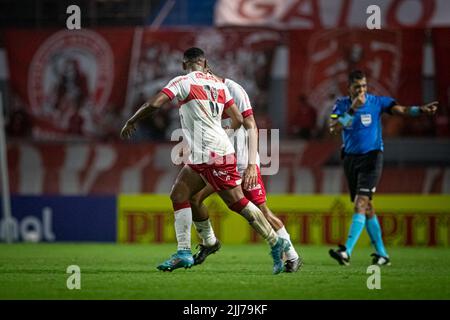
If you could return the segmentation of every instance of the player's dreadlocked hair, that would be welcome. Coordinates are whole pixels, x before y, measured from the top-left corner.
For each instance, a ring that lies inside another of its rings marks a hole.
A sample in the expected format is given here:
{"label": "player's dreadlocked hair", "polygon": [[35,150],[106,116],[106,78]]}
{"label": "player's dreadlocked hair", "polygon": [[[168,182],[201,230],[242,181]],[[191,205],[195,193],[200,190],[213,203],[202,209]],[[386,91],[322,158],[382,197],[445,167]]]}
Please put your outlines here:
{"label": "player's dreadlocked hair", "polygon": [[200,59],[204,59],[205,57],[204,51],[199,48],[195,47],[191,47],[184,52],[183,58],[183,62],[186,63],[191,63],[199,61]]}
{"label": "player's dreadlocked hair", "polygon": [[348,84],[350,85],[356,80],[360,80],[366,77],[364,72],[360,70],[355,70],[351,71],[348,77]]}

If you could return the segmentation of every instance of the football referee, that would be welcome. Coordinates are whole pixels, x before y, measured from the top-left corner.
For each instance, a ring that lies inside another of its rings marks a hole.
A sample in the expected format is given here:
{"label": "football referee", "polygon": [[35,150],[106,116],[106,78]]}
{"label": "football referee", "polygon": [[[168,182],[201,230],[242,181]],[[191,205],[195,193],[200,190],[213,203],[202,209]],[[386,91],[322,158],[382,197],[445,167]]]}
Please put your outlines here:
{"label": "football referee", "polygon": [[372,197],[382,173],[383,161],[383,147],[381,117],[384,112],[393,115],[402,115],[412,117],[417,117],[423,114],[432,115],[436,113],[438,102],[434,102],[420,106],[400,106],[393,98],[373,95],[367,92],[367,82],[365,74],[358,69],[350,73],[348,79],[349,96],[338,98],[333,108],[329,125],[329,131],[333,136],[341,132],[343,140],[342,155],[345,174],[350,192],[351,201],[354,202],[354,213],[346,244],[340,245],[337,250],[330,249],[329,254],[341,265],[349,265],[353,249],[364,227],[366,228],[376,252],[371,255],[373,257],[372,264],[383,265],[390,265],[390,259],[383,242],[381,230],[372,201]]}

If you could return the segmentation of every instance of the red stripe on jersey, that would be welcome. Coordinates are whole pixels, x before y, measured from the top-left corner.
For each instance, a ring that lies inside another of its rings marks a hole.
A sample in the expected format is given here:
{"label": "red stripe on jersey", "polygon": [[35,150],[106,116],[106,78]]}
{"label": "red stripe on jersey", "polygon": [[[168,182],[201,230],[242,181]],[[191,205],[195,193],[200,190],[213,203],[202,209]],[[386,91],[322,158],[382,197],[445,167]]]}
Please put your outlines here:
{"label": "red stripe on jersey", "polygon": [[192,99],[203,100],[208,100],[208,97],[202,85],[191,85],[190,87],[190,91],[188,97],[189,98],[190,96],[192,101]]}
{"label": "red stripe on jersey", "polygon": [[[245,118],[249,116],[254,114],[253,113],[252,109],[249,109],[245,110],[245,111],[241,113],[244,119]],[[222,116],[222,120],[224,120],[230,118],[228,115],[229,114],[223,113]]]}
{"label": "red stripe on jersey", "polygon": [[208,100],[208,98],[202,86],[198,85],[192,85],[191,84],[189,93],[188,95],[184,100],[180,101],[179,106],[183,105],[187,103],[192,100]]}
{"label": "red stripe on jersey", "polygon": [[253,115],[253,113],[252,109],[248,109],[243,112],[242,113],[243,118],[249,117],[249,116]]}
{"label": "red stripe on jersey", "polygon": [[234,104],[234,99],[232,98],[227,102],[225,103],[224,110],[225,110],[230,107]]}
{"label": "red stripe on jersey", "polygon": [[217,102],[220,103],[225,104],[225,90],[223,89],[219,89],[218,91],[218,95]]}
{"label": "red stripe on jersey", "polygon": [[[199,85],[195,85],[191,84],[190,89],[190,91],[188,95],[184,100],[180,101],[179,106],[183,105],[187,103],[192,100],[197,100],[210,101],[210,99],[203,86]],[[224,89],[221,89],[217,90],[217,103],[224,104],[226,109],[227,107],[225,103],[225,91]]]}
{"label": "red stripe on jersey", "polygon": [[161,92],[167,95],[171,101],[174,97],[174,95],[171,90],[167,88],[163,88],[163,90]]}

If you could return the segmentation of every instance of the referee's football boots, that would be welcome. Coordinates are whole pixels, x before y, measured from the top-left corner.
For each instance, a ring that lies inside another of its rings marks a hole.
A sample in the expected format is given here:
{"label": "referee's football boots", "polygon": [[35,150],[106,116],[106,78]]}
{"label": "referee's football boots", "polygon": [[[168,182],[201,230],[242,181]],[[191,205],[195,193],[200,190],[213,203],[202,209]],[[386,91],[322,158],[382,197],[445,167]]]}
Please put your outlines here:
{"label": "referee's football boots", "polygon": [[204,262],[207,257],[211,254],[215,253],[216,252],[221,248],[221,244],[219,240],[217,239],[215,244],[211,246],[206,246],[202,244],[198,244],[196,248],[200,248],[198,252],[194,254],[193,258],[194,260],[194,265],[198,265]]}
{"label": "referee's football boots", "polygon": [[343,245],[338,245],[338,249],[336,250],[330,249],[329,251],[329,255],[334,259],[341,265],[349,266],[350,264],[350,256],[348,255],[346,247]]}
{"label": "referee's football boots", "polygon": [[372,253],[371,256],[373,257],[372,260],[372,265],[376,265],[383,266],[383,265],[390,266],[391,264],[389,257],[385,257],[377,254],[378,253]]}
{"label": "referee's football boots", "polygon": [[187,269],[192,267],[194,263],[194,260],[192,254],[190,250],[178,250],[177,253],[173,254],[170,259],[167,260],[162,263],[158,266],[157,267],[158,270],[171,272],[172,271],[179,268],[183,268]]}

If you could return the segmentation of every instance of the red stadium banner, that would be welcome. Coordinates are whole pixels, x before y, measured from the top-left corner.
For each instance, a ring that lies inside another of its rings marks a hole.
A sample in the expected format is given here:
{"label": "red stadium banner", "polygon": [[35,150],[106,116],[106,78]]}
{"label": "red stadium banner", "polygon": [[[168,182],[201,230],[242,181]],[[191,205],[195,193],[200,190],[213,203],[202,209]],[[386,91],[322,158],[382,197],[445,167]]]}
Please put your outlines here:
{"label": "red stadium banner", "polygon": [[[211,28],[202,28],[183,31],[166,30],[156,31],[149,29],[142,29],[136,32],[132,56],[129,88],[126,107],[124,113],[128,115],[146,98],[154,94],[167,84],[170,79],[183,73],[181,61],[184,50],[190,47],[200,47],[207,53],[207,59],[214,72],[219,75],[233,79],[243,86],[249,95],[256,112],[267,107],[268,101],[267,91],[269,84],[271,65],[274,52],[278,45],[283,42],[283,33],[271,30],[253,30],[248,28],[240,30],[219,30]],[[261,121],[261,118],[256,117],[257,121]]]}
{"label": "red stadium banner", "polygon": [[[10,190],[13,195],[93,195],[127,193],[155,193],[168,194],[181,167],[173,164],[170,158],[173,144],[152,144],[148,143],[130,144],[68,143],[42,143],[38,144],[10,143],[8,147],[8,170],[10,181]],[[324,164],[335,154],[336,148],[330,144],[310,142],[296,156],[292,153],[281,150],[279,174],[265,177],[265,183],[268,194],[276,193],[287,194],[335,194],[348,193],[345,177],[341,166],[328,166]],[[450,193],[450,167],[441,166],[428,168],[420,167],[406,167],[402,168],[386,166],[376,193],[445,194]]]}
{"label": "red stadium banner", "polygon": [[436,77],[435,76],[437,95],[436,99],[440,102],[438,112],[434,119],[435,132],[437,136],[444,137],[450,137],[450,61],[449,57],[450,51],[450,28],[440,28],[432,30],[432,35],[434,50],[435,63]]}
{"label": "red stadium banner", "polygon": [[[423,45],[424,36],[423,32],[409,30],[405,31],[393,30],[368,31],[364,30],[338,29],[334,30],[310,31],[290,31],[290,50],[289,98],[288,123],[291,133],[301,118],[299,115],[304,104],[314,107],[317,114],[317,124],[322,126],[326,121],[337,96],[347,95],[347,77],[350,70],[361,69],[365,71],[368,77],[369,92],[380,95],[391,96],[397,99],[400,103],[408,105],[421,103],[422,82],[421,77],[422,73]],[[385,122],[398,120],[392,117],[387,118]],[[307,101],[301,100],[302,95]],[[396,124],[396,128],[402,128]]]}
{"label": "red stadium banner", "polygon": [[450,28],[440,28],[432,30],[432,36],[434,49],[437,90],[439,96],[437,97],[440,102],[448,108],[448,111],[450,111],[450,61],[449,57],[450,51]]}
{"label": "red stadium banner", "polygon": [[375,5],[380,9],[381,28],[419,28],[441,26],[450,26],[450,2],[446,0],[419,0],[415,1],[405,0],[336,0],[330,1],[308,0],[219,0],[216,4],[214,20],[215,26],[259,26],[283,29],[314,29],[351,27],[356,28],[366,28],[366,20],[372,15],[367,12],[368,7]]}
{"label": "red stadium banner", "polygon": [[9,62],[10,82],[13,100],[30,114],[33,122],[32,136],[39,139],[56,139],[72,137],[80,137],[101,136],[109,118],[107,113],[113,113],[124,104],[125,91],[131,50],[133,29],[129,28],[110,29],[70,31],[65,30],[61,31],[7,30],[5,34],[5,45]]}

